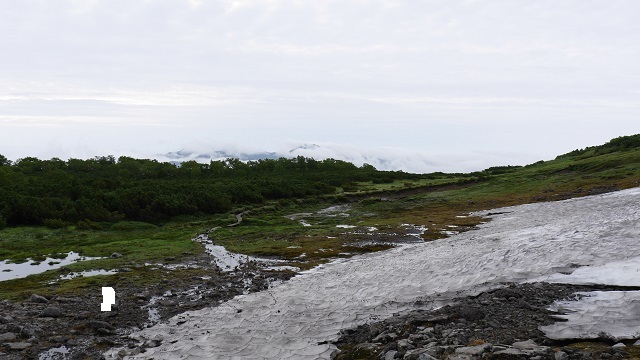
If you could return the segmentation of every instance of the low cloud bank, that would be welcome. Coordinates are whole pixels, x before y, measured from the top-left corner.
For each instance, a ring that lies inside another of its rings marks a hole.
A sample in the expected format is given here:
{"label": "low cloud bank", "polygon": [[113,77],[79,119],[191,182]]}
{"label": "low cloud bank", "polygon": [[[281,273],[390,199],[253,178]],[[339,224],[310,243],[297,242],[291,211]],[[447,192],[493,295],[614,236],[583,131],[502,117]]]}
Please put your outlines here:
{"label": "low cloud bank", "polygon": [[178,162],[193,160],[200,162],[230,158],[238,158],[244,161],[263,159],[276,159],[281,157],[290,158],[298,156],[310,157],[319,160],[331,158],[351,162],[358,166],[369,164],[380,170],[400,170],[412,173],[426,173],[439,171],[448,172],[467,172],[479,170],[498,165],[522,165],[539,160],[523,154],[513,154],[478,152],[440,154],[436,153],[424,153],[406,149],[387,147],[366,148],[347,145],[327,143],[290,143],[274,151],[263,151],[235,146],[223,146],[214,150],[201,147],[186,147],[178,151],[155,156],[158,160]]}

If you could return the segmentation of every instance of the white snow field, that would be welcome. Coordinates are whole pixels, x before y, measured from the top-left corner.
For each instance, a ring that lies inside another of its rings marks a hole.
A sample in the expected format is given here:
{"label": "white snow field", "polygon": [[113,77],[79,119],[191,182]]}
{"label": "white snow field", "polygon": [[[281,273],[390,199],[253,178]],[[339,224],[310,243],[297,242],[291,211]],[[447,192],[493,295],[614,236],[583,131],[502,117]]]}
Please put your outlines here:
{"label": "white snow field", "polygon": [[552,339],[589,339],[606,338],[618,341],[626,339],[640,339],[640,291],[595,291],[577,293],[585,297],[577,301],[557,301],[549,308],[567,314],[556,316],[567,321],[554,324],[541,327],[546,336]]}
{"label": "white snow field", "polygon": [[[336,348],[327,342],[338,339],[340,330],[383,318],[413,308],[416,303],[429,308],[439,304],[435,300],[450,299],[457,295],[477,293],[488,288],[499,287],[501,282],[521,282],[551,275],[567,268],[591,266],[607,269],[609,263],[636,260],[640,255],[640,187],[618,192],[548,203],[538,203],[498,209],[477,213],[502,212],[478,229],[433,242],[408,245],[383,252],[363,255],[348,260],[325,265],[305,273],[269,290],[237,297],[217,307],[188,312],[132,335],[139,339],[162,339],[162,345],[130,358],[179,359],[328,359]],[[124,349],[112,349],[105,354],[108,359],[117,359]]]}

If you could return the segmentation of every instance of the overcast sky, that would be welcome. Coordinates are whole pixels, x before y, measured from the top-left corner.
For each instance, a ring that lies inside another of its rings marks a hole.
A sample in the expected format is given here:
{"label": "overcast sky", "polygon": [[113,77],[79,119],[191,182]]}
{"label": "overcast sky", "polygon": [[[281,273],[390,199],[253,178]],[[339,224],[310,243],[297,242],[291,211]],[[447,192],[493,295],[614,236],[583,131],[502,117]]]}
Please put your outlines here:
{"label": "overcast sky", "polygon": [[12,159],[28,156],[69,158],[111,154],[150,157],[176,150],[284,151],[303,144],[319,144],[315,156],[333,156],[408,171],[469,171],[497,165],[530,163],[578,148],[604,143],[613,137],[640,133],[640,0],[492,0],[480,1],[304,0],[214,0],[0,0],[0,153]]}

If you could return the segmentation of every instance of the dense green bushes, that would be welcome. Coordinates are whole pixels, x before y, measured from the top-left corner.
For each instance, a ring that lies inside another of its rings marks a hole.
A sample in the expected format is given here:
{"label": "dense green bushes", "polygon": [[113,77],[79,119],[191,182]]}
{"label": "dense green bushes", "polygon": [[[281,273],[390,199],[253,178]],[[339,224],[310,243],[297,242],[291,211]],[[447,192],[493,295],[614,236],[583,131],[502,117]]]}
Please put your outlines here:
{"label": "dense green bushes", "polygon": [[246,163],[235,159],[200,164],[194,161],[184,162],[179,166],[154,160],[107,156],[85,160],[75,159],[64,161],[56,158],[45,160],[29,157],[12,162],[0,154],[0,225],[44,225],[54,228],[74,224],[81,228],[96,228],[100,222],[139,221],[157,224],[175,216],[202,213],[214,214],[227,212],[239,205],[260,203],[266,200],[290,199],[335,193],[337,187],[347,186],[355,182],[382,179],[386,182],[419,176],[400,172],[381,172],[369,165],[359,167],[347,162],[331,159],[320,161],[302,157],[292,159],[260,160]]}

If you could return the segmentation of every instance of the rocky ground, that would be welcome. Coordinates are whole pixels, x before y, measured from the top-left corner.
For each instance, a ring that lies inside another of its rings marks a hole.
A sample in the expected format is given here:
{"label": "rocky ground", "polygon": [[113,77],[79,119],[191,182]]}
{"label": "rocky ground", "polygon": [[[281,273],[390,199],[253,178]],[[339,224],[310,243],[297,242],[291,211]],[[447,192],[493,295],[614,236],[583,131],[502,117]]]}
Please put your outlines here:
{"label": "rocky ground", "polygon": [[[142,289],[134,285],[119,284],[117,291],[117,304],[110,313],[100,311],[101,296],[93,294],[79,295],[75,297],[46,297],[34,294],[27,300],[19,302],[2,301],[0,307],[0,359],[100,359],[105,350],[114,346],[128,346],[133,352],[144,352],[146,348],[160,345],[152,342],[141,344],[126,337],[133,331],[148,326],[182,312],[216,305],[240,294],[266,289],[273,283],[289,279],[294,273],[285,271],[266,271],[251,263],[245,264],[237,271],[230,273],[221,272],[207,255],[198,255],[188,260],[188,266],[198,266],[202,269],[209,267],[208,276],[185,278],[165,278],[152,288]],[[149,308],[154,309],[150,318]]]}
{"label": "rocky ground", "polygon": [[[454,304],[432,311],[415,311],[402,316],[396,316],[380,322],[368,324],[344,331],[336,345],[342,350],[336,359],[409,359],[413,360],[444,359],[550,359],[556,360],[573,359],[603,359],[640,358],[640,347],[636,341],[614,342],[607,339],[599,339],[589,342],[572,341],[556,342],[546,338],[538,328],[558,321],[547,308],[553,301],[575,297],[574,292],[594,290],[594,287],[559,284],[534,283],[530,284],[513,284],[500,289],[482,293],[478,296],[461,299]],[[599,286],[596,290],[614,290],[616,289]]]}
{"label": "rocky ground", "polygon": [[[594,359],[638,358],[640,350],[633,342],[617,343],[602,339],[598,342],[585,343],[571,342],[560,343],[547,339],[538,328],[556,321],[546,308],[555,300],[571,298],[575,292],[594,290],[594,287],[543,283],[510,285],[504,288],[461,299],[454,304],[432,311],[421,310],[345,331],[337,344],[341,350],[338,359]],[[100,359],[105,349],[115,346],[127,346],[135,352],[144,352],[146,348],[160,346],[159,342],[148,341],[142,344],[126,337],[133,329],[150,325],[148,309],[150,302],[159,309],[159,318],[165,319],[181,312],[215,305],[243,292],[260,290],[269,286],[269,281],[278,278],[286,280],[291,274],[260,273],[258,267],[246,266],[240,271],[205,280],[198,278],[187,281],[165,281],[163,286],[153,291],[130,288],[119,289],[119,302],[112,312],[99,312],[99,301],[95,297],[47,298],[35,294],[27,301],[13,303],[6,301],[1,303],[3,311],[0,320],[0,340],[4,345],[0,359],[58,359],[66,352],[66,359]],[[249,276],[253,277],[252,287],[247,288],[245,279]],[[597,290],[615,290],[599,286]],[[200,287],[197,292],[192,291],[196,285]]]}

